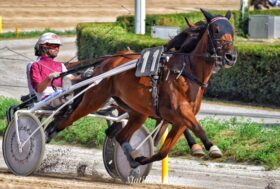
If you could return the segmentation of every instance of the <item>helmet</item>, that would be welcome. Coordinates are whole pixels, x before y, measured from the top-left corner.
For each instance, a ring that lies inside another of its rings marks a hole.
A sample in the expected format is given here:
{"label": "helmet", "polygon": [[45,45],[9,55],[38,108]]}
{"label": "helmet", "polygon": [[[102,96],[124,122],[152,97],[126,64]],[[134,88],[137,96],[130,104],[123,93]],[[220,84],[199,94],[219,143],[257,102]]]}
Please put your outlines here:
{"label": "helmet", "polygon": [[47,33],[42,34],[39,38],[35,45],[34,50],[35,48],[35,54],[36,56],[40,56],[41,52],[40,54],[40,45],[47,44],[53,44],[62,45],[60,38],[57,34],[51,32],[47,32]]}
{"label": "helmet", "polygon": [[39,45],[48,43],[51,44],[56,44],[61,45],[61,41],[59,36],[54,33],[48,32],[49,33],[45,33],[41,35],[37,42],[38,44]]}

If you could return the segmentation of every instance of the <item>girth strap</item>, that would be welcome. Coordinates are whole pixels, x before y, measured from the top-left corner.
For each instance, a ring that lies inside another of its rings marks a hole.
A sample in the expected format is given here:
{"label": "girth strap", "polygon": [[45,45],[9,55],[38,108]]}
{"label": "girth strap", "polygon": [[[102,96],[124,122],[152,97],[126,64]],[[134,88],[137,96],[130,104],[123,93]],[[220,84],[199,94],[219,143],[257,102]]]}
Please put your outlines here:
{"label": "girth strap", "polygon": [[162,117],[160,116],[159,107],[159,101],[158,88],[159,76],[157,75],[155,75],[151,77],[152,85],[152,92],[151,90],[152,96],[153,106],[156,113],[158,117]]}

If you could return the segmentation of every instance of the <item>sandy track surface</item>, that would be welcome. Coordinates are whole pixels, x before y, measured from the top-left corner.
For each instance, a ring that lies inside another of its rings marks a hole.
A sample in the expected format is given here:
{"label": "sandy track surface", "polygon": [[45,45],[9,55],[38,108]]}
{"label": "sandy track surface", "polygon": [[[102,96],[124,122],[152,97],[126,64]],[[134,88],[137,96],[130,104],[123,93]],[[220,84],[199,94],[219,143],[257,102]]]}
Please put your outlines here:
{"label": "sandy track surface", "polygon": [[0,188],[26,188],[30,189],[39,188],[105,188],[118,189],[116,188],[151,189],[160,188],[164,189],[185,188],[183,189],[192,188],[239,189],[276,189],[280,188],[280,170],[272,171],[265,171],[263,167],[257,166],[251,166],[221,163],[212,163],[206,160],[191,160],[175,158],[169,158],[169,185],[161,185],[161,162],[154,162],[150,172],[143,184],[129,185],[122,183],[118,180],[111,178],[106,171],[102,159],[102,151],[97,149],[82,148],[70,146],[46,145],[46,151],[40,167],[31,177],[23,177],[15,176],[7,171],[7,167],[2,156],[2,151],[0,148]]}
{"label": "sandy track surface", "polygon": [[[122,15],[134,14],[134,0],[105,0],[101,1],[93,0],[82,1],[64,0],[21,0],[1,0],[0,7],[0,14],[3,18],[3,31],[14,31],[17,26],[21,31],[26,30],[37,30],[46,28],[65,29],[74,29],[77,23],[86,22],[110,22],[115,21],[116,17]],[[204,0],[195,0],[197,1],[189,0],[173,0],[172,2],[167,0],[146,0],[146,12],[149,14],[157,14],[181,12],[187,12],[195,10],[198,10],[198,8],[217,9],[223,10],[228,9],[239,9],[239,0],[218,0],[214,1]]]}
{"label": "sandy track surface", "polygon": [[187,187],[167,185],[138,184],[131,185],[120,183],[116,183],[101,181],[95,181],[90,178],[78,178],[72,177],[55,176],[57,177],[51,176],[36,176],[22,177],[13,175],[9,173],[0,173],[0,189],[58,189],[109,189],[107,188],[114,189],[176,189],[200,189],[197,187]]}

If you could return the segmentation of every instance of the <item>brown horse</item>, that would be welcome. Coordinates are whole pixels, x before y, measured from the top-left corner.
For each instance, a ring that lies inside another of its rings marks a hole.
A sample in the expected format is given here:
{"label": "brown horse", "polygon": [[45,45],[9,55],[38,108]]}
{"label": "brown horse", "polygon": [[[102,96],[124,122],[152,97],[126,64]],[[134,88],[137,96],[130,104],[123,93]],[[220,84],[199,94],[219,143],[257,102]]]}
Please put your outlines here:
{"label": "brown horse", "polygon": [[[92,112],[96,111],[105,104],[107,100],[111,97],[115,98],[119,105],[129,113],[129,118],[126,126],[117,134],[116,139],[122,147],[130,163],[131,167],[136,167],[141,164],[145,164],[162,159],[167,156],[172,147],[187,128],[191,129],[202,141],[205,147],[209,152],[210,157],[220,157],[221,153],[219,149],[209,141],[203,129],[194,116],[199,111],[204,89],[207,85],[214,68],[229,67],[234,65],[237,57],[233,44],[233,29],[229,21],[231,12],[227,12],[226,16],[214,16],[205,10],[201,10],[207,21],[202,31],[192,52],[185,52],[183,47],[174,52],[166,52],[172,55],[169,61],[165,63],[161,71],[161,76],[157,87],[159,92],[158,111],[154,109],[152,96],[150,91],[151,87],[151,81],[150,77],[135,77],[135,69],[126,71],[114,76],[103,79],[98,85],[85,92],[81,102],[67,118],[59,119],[55,119],[53,123],[57,126],[58,131],[62,130],[80,118]],[[160,119],[172,124],[172,128],[159,152],[151,157],[144,157],[132,148],[129,143],[130,138],[137,129],[140,128],[148,117]],[[140,56],[129,51],[120,53],[120,55],[105,59],[102,63],[97,66],[94,75],[98,75],[123,64],[131,60],[138,59]],[[183,46],[185,38],[178,42]]]}

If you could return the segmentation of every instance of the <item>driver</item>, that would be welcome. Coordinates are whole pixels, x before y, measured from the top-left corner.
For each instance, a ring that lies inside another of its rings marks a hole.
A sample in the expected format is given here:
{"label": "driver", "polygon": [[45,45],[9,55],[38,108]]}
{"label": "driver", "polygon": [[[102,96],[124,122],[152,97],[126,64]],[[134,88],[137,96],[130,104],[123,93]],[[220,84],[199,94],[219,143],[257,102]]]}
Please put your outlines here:
{"label": "driver", "polygon": [[[59,36],[54,33],[49,32],[41,35],[38,40],[35,46],[35,55],[38,56],[38,60],[32,63],[30,69],[30,82],[34,92],[36,94],[38,101],[42,100],[50,95],[55,92],[51,85],[51,81],[55,78],[59,76],[61,72],[67,71],[66,67],[60,62],[53,60],[58,56],[59,49],[62,44]],[[63,103],[61,97],[51,102],[50,107],[57,107]],[[62,78],[57,78],[59,79],[54,80],[53,84],[58,90],[62,88]],[[74,79],[74,76],[69,75],[69,79],[72,80]]]}

